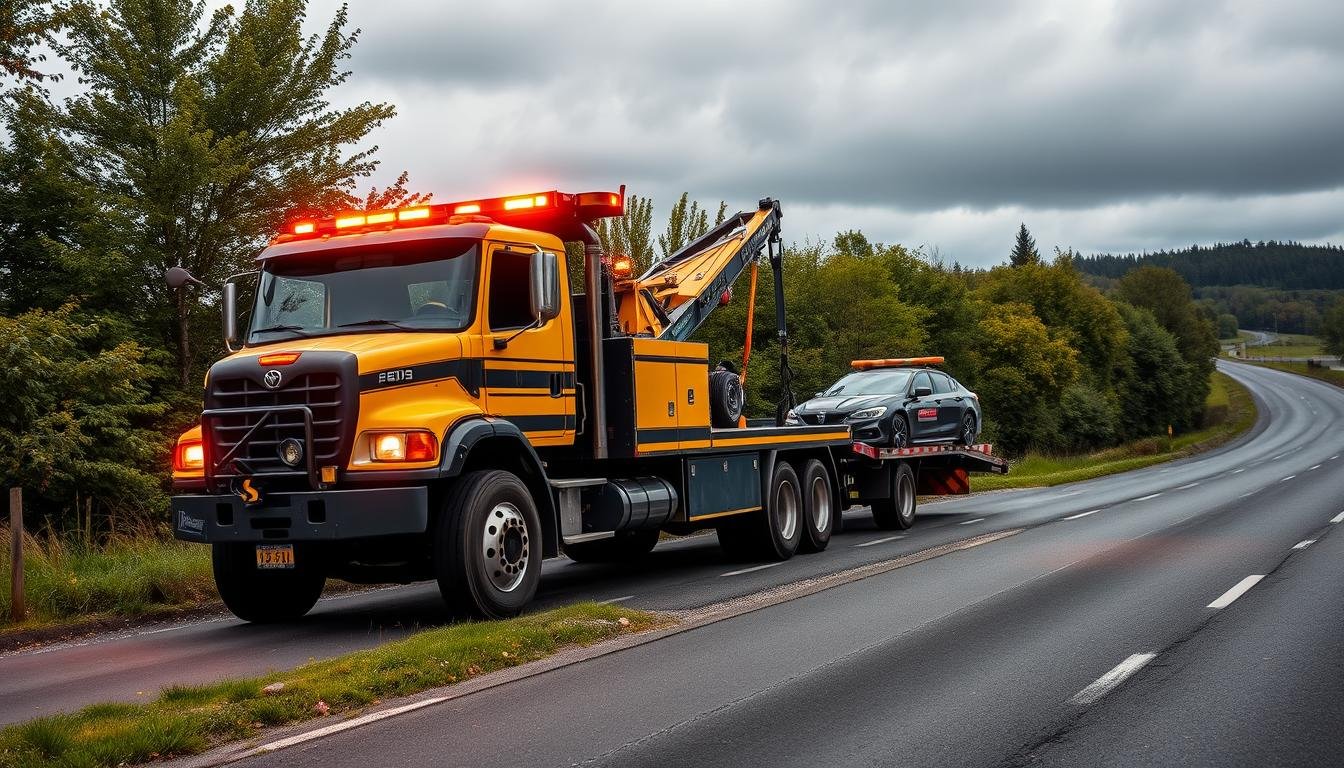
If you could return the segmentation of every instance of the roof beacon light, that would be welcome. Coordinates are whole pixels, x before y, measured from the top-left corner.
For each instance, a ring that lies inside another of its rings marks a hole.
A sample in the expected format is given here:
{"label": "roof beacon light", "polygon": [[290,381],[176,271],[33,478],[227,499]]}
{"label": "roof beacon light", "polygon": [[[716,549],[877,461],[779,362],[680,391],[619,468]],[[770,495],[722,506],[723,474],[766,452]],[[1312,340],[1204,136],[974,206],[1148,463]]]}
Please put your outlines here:
{"label": "roof beacon light", "polygon": [[453,210],[454,215],[477,214],[481,212],[481,208],[480,204],[474,203],[456,205]]}
{"label": "roof beacon light", "polygon": [[421,207],[417,208],[404,209],[397,212],[397,217],[398,221],[411,221],[427,219],[430,215],[430,208]]}
{"label": "roof beacon light", "polygon": [[308,234],[314,233],[316,229],[316,223],[309,221],[295,224],[293,228],[293,233],[297,235]]}
{"label": "roof beacon light", "polygon": [[367,222],[367,217],[362,214],[358,215],[349,215],[336,218],[335,225],[336,229],[341,229],[364,226]]}
{"label": "roof beacon light", "polygon": [[380,211],[375,213],[371,213],[367,215],[367,224],[371,225],[391,223],[397,220],[397,215],[395,211]]}
{"label": "roof beacon light", "polygon": [[861,371],[879,368],[904,367],[935,366],[944,364],[945,358],[940,356],[881,359],[863,360],[854,360],[851,364],[854,369]]}

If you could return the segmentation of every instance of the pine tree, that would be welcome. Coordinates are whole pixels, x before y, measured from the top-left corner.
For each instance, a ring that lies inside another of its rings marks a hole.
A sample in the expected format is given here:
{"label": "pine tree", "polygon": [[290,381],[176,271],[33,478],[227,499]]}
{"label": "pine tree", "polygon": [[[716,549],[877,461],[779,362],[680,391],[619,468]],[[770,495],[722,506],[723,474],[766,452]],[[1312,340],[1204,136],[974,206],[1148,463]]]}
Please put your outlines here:
{"label": "pine tree", "polygon": [[1010,266],[1019,267],[1029,264],[1038,264],[1040,260],[1040,255],[1036,248],[1036,243],[1023,222],[1019,229],[1014,247],[1010,255]]}

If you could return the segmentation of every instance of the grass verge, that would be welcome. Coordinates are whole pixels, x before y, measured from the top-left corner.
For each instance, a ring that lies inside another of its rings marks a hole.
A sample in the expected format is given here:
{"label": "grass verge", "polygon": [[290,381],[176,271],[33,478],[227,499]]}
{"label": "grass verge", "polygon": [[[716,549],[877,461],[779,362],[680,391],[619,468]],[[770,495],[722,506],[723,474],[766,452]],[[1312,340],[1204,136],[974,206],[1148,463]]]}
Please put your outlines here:
{"label": "grass verge", "polygon": [[[459,624],[423,632],[403,640],[263,677],[233,680],[202,686],[181,686],[165,688],[155,702],[94,705],[72,714],[50,716],[0,730],[0,766],[7,768],[37,768],[42,765],[84,768],[138,764],[151,760],[197,754],[223,742],[250,737],[263,728],[348,713],[388,697],[408,695],[549,656],[566,647],[588,645],[620,635],[669,625],[668,618],[612,605],[584,603],[508,620]],[[280,690],[267,694],[267,686],[284,683]]]}
{"label": "grass verge", "polygon": [[[77,543],[54,536],[35,537],[27,534],[24,541],[24,578],[29,620],[21,624],[0,624],[0,634],[25,631],[71,620],[107,617],[136,617],[216,601],[208,547],[154,537],[120,537],[99,545]],[[0,548],[0,619],[10,620],[10,555],[8,545]],[[0,527],[0,541],[8,542],[9,531]]]}
{"label": "grass verge", "polygon": [[1031,455],[1013,463],[1009,475],[977,476],[971,484],[976,491],[1050,486],[1090,479],[1141,468],[1206,451],[1225,443],[1249,429],[1256,420],[1256,409],[1248,391],[1226,374],[1215,372],[1212,377],[1210,393],[1206,402],[1206,418],[1212,425],[1201,430],[1169,438],[1147,438],[1089,454],[1062,457]]}
{"label": "grass verge", "polygon": [[1333,370],[1328,368],[1310,366],[1304,362],[1263,362],[1243,360],[1244,363],[1296,374],[1320,380],[1339,386],[1344,387],[1344,371]]}

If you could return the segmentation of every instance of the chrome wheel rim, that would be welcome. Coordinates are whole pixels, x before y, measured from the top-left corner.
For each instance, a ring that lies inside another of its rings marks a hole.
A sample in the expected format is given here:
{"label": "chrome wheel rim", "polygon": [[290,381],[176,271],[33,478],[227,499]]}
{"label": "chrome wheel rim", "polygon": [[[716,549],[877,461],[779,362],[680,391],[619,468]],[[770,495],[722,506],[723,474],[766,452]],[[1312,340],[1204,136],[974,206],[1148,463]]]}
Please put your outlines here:
{"label": "chrome wheel rim", "polygon": [[482,551],[486,573],[492,585],[502,592],[511,592],[521,584],[527,571],[530,560],[529,538],[525,521],[517,506],[507,501],[496,505],[487,516],[482,534]]}
{"label": "chrome wheel rim", "polygon": [[973,442],[974,438],[975,426],[974,419],[968,416],[963,423],[963,430],[962,439],[964,444],[970,446]]}
{"label": "chrome wheel rim", "polygon": [[915,497],[912,480],[908,475],[902,475],[898,482],[897,495],[898,496],[899,512],[901,519],[907,521],[913,518],[914,514],[915,501]]}
{"label": "chrome wheel rim", "polygon": [[819,533],[824,532],[829,525],[831,513],[831,499],[828,484],[823,475],[818,475],[813,479],[811,491],[811,505],[814,512],[813,523],[815,530]]}
{"label": "chrome wheel rim", "polygon": [[905,423],[900,417],[893,420],[892,428],[893,436],[892,442],[894,448],[905,448],[908,441]]}
{"label": "chrome wheel rim", "polygon": [[786,480],[780,484],[776,497],[775,514],[781,538],[786,541],[793,538],[797,530],[798,512],[798,494],[791,481]]}

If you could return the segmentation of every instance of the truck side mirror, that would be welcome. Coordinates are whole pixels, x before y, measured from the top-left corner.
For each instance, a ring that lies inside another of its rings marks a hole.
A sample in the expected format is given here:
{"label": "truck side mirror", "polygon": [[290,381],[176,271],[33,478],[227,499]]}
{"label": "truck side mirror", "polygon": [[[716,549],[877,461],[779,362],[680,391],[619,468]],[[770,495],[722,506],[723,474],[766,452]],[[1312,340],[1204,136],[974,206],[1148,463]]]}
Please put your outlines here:
{"label": "truck side mirror", "polygon": [[222,287],[221,295],[222,323],[223,339],[228,350],[233,351],[238,340],[238,335],[236,309],[237,284],[233,282],[226,282]]}
{"label": "truck side mirror", "polygon": [[168,268],[165,274],[165,280],[169,287],[175,290],[179,289],[188,283],[192,283],[203,286],[204,283],[190,274],[186,269],[176,266]]}
{"label": "truck side mirror", "polygon": [[538,249],[531,257],[530,268],[530,300],[532,312],[538,326],[558,316],[560,310],[559,301],[559,285],[558,262],[556,254]]}

